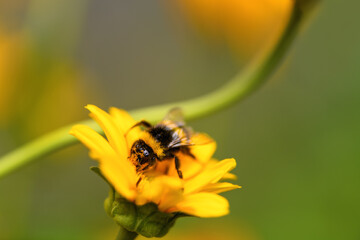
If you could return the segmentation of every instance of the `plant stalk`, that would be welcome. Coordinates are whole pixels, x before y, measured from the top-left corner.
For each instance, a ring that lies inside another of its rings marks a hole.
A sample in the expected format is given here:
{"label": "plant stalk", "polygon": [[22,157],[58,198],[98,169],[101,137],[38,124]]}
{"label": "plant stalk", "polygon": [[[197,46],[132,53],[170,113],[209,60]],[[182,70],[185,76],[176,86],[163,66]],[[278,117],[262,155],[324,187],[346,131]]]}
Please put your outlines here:
{"label": "plant stalk", "polygon": [[[302,9],[295,3],[294,7],[282,35],[274,46],[256,59],[243,71],[238,74],[230,81],[220,88],[206,95],[185,101],[171,103],[134,110],[129,113],[137,120],[144,119],[153,123],[160,121],[172,107],[179,107],[183,109],[186,120],[191,120],[203,117],[220,110],[242,100],[247,96],[252,93],[268,79],[270,74],[279,66],[295,37],[304,18]],[[42,136],[20,147],[0,158],[0,178],[35,160],[55,151],[78,142],[77,139],[69,134],[70,129],[75,124],[71,124]],[[88,120],[77,123],[89,126],[101,134],[102,132],[101,128],[92,120]]]}
{"label": "plant stalk", "polygon": [[120,227],[119,230],[118,234],[116,238],[116,240],[131,240],[135,239],[138,235],[137,233],[133,232],[131,232],[127,230],[121,226],[118,227]]}

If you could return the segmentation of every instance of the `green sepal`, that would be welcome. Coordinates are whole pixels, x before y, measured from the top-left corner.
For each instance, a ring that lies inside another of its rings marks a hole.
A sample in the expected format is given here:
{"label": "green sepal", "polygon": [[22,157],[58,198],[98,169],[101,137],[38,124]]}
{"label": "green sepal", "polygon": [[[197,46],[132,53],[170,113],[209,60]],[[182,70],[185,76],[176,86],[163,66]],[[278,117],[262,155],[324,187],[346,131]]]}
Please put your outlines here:
{"label": "green sepal", "polygon": [[[112,208],[110,216],[114,219],[115,222],[123,227],[129,231],[137,233],[146,237],[161,237],[165,235],[174,224],[176,220],[180,215],[175,213],[166,213],[159,211],[157,205],[153,203],[149,203],[139,206],[134,203],[129,201],[122,197],[116,197],[112,204]],[[108,202],[110,198],[108,197],[106,201]]]}
{"label": "green sepal", "polygon": [[107,183],[108,183],[108,185],[112,188],[113,188],[112,184],[108,181],[102,173],[100,169],[97,167],[93,166],[89,168],[91,169],[90,170],[97,174],[99,176]]}

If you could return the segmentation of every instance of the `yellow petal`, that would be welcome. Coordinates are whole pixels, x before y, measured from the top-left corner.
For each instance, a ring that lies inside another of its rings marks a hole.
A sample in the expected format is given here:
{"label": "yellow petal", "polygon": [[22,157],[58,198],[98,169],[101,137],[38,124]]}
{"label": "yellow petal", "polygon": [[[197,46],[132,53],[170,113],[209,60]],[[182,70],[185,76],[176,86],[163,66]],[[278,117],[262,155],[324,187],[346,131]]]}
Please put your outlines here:
{"label": "yellow petal", "polygon": [[128,155],[128,151],[126,142],[124,137],[124,133],[120,130],[114,122],[112,118],[109,114],[97,107],[93,105],[87,105],[86,108],[91,112],[90,116],[99,124],[104,131],[107,138],[110,144],[121,156],[125,157]]}
{"label": "yellow petal", "polygon": [[208,161],[213,155],[216,149],[216,142],[208,136],[205,134],[201,133],[197,133],[191,137],[191,143],[195,146],[191,146],[190,149],[191,153],[195,156],[197,160],[203,163]]}
{"label": "yellow petal", "polygon": [[193,178],[190,179],[186,181],[184,191],[185,195],[186,194],[198,191],[200,189],[206,185],[210,183],[215,183],[219,181],[226,173],[236,167],[236,163],[234,159],[226,159],[207,167],[200,173]]}
{"label": "yellow petal", "polygon": [[159,178],[151,178],[150,180],[146,177],[140,181],[138,188],[138,194],[136,198],[136,203],[137,205],[141,205],[145,204],[149,202],[153,202],[157,204],[158,204],[159,200],[160,200],[163,187],[162,183]]}
{"label": "yellow petal", "polygon": [[241,188],[241,186],[235,185],[231,183],[223,182],[219,183],[212,183],[205,186],[201,189],[201,192],[205,192],[220,193],[236,189]]}
{"label": "yellow petal", "polygon": [[125,159],[121,159],[121,156],[118,156],[118,158],[110,157],[104,157],[99,160],[100,162],[99,168],[107,180],[113,185],[117,192],[132,202],[135,198],[136,194],[136,187],[137,177],[136,172],[134,166]]}
{"label": "yellow petal", "polygon": [[127,111],[113,107],[112,106],[109,110],[110,115],[114,118],[119,127],[124,133],[128,130],[135,124],[137,123],[137,121],[133,119],[129,113]]}
{"label": "yellow petal", "polygon": [[237,176],[235,174],[231,173],[227,173],[220,179],[223,180],[237,180]]}
{"label": "yellow petal", "polygon": [[167,212],[168,210],[169,209],[173,207],[178,203],[183,200],[184,197],[183,192],[183,184],[177,175],[175,178],[173,177],[170,179],[163,179],[165,180],[163,185],[164,187],[164,191],[163,189],[162,195],[159,202],[158,203],[159,210],[162,211]]}
{"label": "yellow petal", "polygon": [[[229,172],[225,174],[220,180],[237,180],[237,176],[235,174],[231,173],[230,174]],[[219,161],[215,159],[213,159],[209,160],[206,164],[208,165],[206,166],[211,166],[218,163]]]}
{"label": "yellow petal", "polygon": [[145,204],[147,202],[152,202],[156,203],[161,211],[165,211],[169,208],[173,206],[180,201],[181,201],[183,196],[182,191],[183,185],[181,181],[178,177],[172,177],[163,175],[151,179],[145,183],[142,187],[141,192],[137,197],[136,203],[139,205]]}
{"label": "yellow petal", "polygon": [[184,199],[184,195],[182,189],[176,188],[168,188],[167,191],[165,191],[161,200],[158,205],[159,210],[165,212],[173,212],[171,211],[174,207],[174,206]]}
{"label": "yellow petal", "polygon": [[139,127],[132,128],[137,122],[131,116],[127,111],[113,107],[112,106],[109,110],[110,115],[114,118],[114,120],[117,125],[126,136],[127,143],[128,149],[130,149],[134,142],[140,138],[142,131]]}
{"label": "yellow petal", "polygon": [[183,201],[179,202],[176,206],[176,210],[173,211],[180,211],[186,213],[190,215],[201,217],[219,217],[225,215],[229,213],[229,204],[227,200],[223,197],[219,195],[212,193],[196,193],[185,197]]}
{"label": "yellow petal", "polygon": [[106,140],[99,134],[95,131],[89,127],[84,125],[76,125],[71,128],[70,134],[74,136],[80,140],[84,145],[88,147],[91,153],[93,158],[97,159],[101,156],[108,155],[114,155],[115,153],[114,151]]}
{"label": "yellow petal", "polygon": [[161,190],[160,186],[154,186],[152,187],[152,191],[142,191],[142,189],[149,189],[151,188],[150,183],[151,185],[151,182],[144,179],[142,179],[138,185],[137,187],[138,191],[137,195],[135,199],[135,204],[139,206],[143,205],[151,201],[148,200],[154,195],[156,196],[160,194]]}

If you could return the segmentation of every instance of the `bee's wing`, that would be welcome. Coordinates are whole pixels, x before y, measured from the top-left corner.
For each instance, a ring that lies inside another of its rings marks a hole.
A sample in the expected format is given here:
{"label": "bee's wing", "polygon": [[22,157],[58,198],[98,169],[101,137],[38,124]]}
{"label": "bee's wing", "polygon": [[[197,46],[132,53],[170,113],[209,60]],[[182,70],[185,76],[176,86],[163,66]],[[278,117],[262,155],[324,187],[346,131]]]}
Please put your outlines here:
{"label": "bee's wing", "polygon": [[175,123],[180,127],[181,127],[185,126],[184,115],[182,109],[179,107],[174,107],[169,111],[163,120],[165,121],[167,120],[171,121]]}
{"label": "bee's wing", "polygon": [[176,107],[171,109],[165,117],[163,121],[170,121],[174,123],[175,123],[177,131],[178,131],[178,136],[180,136],[180,138],[174,139],[173,143],[169,145],[173,147],[186,146],[193,145],[190,143],[190,139],[193,134],[193,131],[191,127],[187,126],[185,126],[184,115],[183,111],[180,107]]}

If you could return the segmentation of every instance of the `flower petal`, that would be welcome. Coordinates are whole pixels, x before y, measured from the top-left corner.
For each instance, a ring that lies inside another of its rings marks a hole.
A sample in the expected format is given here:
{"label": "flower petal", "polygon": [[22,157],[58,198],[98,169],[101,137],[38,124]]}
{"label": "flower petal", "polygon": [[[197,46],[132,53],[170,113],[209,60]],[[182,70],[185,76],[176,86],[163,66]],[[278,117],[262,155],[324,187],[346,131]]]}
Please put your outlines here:
{"label": "flower petal", "polygon": [[220,179],[223,180],[237,180],[237,176],[235,174],[231,173],[227,173]]}
{"label": "flower petal", "polygon": [[236,167],[236,163],[234,159],[225,159],[215,164],[211,164],[211,166],[207,166],[203,171],[194,177],[186,181],[184,188],[184,193],[186,194],[198,191],[200,189],[204,186],[208,185],[210,183],[215,183],[219,181],[226,173]]}
{"label": "flower petal", "polygon": [[219,183],[212,183],[205,186],[201,189],[201,192],[210,192],[219,194],[220,193],[236,189],[241,188],[241,186],[235,185],[231,183],[223,182]]}
{"label": "flower petal", "polygon": [[76,125],[71,128],[70,134],[74,136],[80,140],[85,146],[89,148],[90,151],[93,158],[97,159],[101,156],[106,155],[115,155],[115,153],[107,141],[99,134],[95,131],[89,127],[84,125]]}
{"label": "flower petal", "polygon": [[129,113],[124,110],[113,107],[112,106],[109,110],[110,115],[114,118],[115,123],[117,124],[118,128],[120,128],[123,133],[126,134],[126,138],[128,149],[130,149],[134,142],[140,138],[142,131],[140,128],[141,127],[137,127],[131,128],[138,122],[133,119]]}
{"label": "flower petal", "polygon": [[91,112],[90,116],[99,124],[104,131],[107,138],[110,144],[118,153],[124,157],[128,155],[128,151],[126,142],[124,137],[124,133],[117,126],[114,122],[112,118],[109,114],[97,107],[93,105],[87,105],[86,108]]}
{"label": "flower petal", "polygon": [[177,204],[174,211],[180,211],[186,213],[190,215],[201,217],[219,217],[225,215],[229,213],[229,204],[227,200],[223,197],[219,195],[212,193],[196,193],[185,197],[185,199]]}
{"label": "flower petal", "polygon": [[138,194],[136,198],[136,203],[137,205],[141,205],[145,204],[149,202],[153,202],[157,204],[158,204],[159,200],[160,200],[163,188],[162,182],[161,182],[159,178],[153,178],[150,180],[146,178],[144,178],[139,184],[137,190],[138,188]]}
{"label": "flower petal", "polygon": [[137,123],[137,121],[133,119],[129,113],[127,111],[113,107],[110,107],[109,112],[109,113],[115,120],[121,130],[121,131],[125,133],[128,130],[135,124]]}
{"label": "flower petal", "polygon": [[207,135],[202,133],[197,133],[191,137],[191,143],[195,145],[191,146],[190,149],[191,153],[194,155],[197,160],[203,163],[208,161],[213,155],[216,149],[216,142]]}
{"label": "flower petal", "polygon": [[144,184],[140,194],[138,195],[136,203],[139,205],[145,204],[147,202],[153,202],[157,204],[160,210],[165,212],[168,208],[172,207],[176,204],[183,199],[183,190],[182,192],[183,186],[182,181],[177,177],[172,177],[164,175],[153,178]]}
{"label": "flower petal", "polygon": [[[227,172],[229,173],[227,173],[220,179],[223,180],[237,180],[237,176],[235,174],[231,173]],[[218,163],[219,161],[215,159],[212,159],[210,160],[206,163],[209,167],[210,166]]]}
{"label": "flower petal", "polygon": [[172,180],[171,181],[167,180],[168,181],[164,182],[164,186],[166,186],[163,191],[162,194],[160,201],[159,200],[158,206],[159,210],[164,212],[168,212],[168,208],[169,209],[175,206],[176,204],[184,199],[183,190],[183,185],[181,181],[177,176],[176,178],[172,178]]}
{"label": "flower petal", "polygon": [[100,162],[99,167],[101,171],[107,180],[112,184],[116,191],[129,200],[132,201],[135,199],[136,193],[136,187],[137,177],[136,172],[134,166],[130,162],[125,160],[118,156],[118,158],[110,157],[105,156],[99,160]]}

